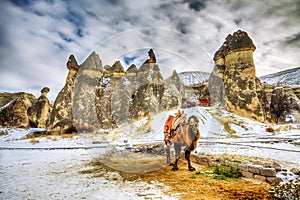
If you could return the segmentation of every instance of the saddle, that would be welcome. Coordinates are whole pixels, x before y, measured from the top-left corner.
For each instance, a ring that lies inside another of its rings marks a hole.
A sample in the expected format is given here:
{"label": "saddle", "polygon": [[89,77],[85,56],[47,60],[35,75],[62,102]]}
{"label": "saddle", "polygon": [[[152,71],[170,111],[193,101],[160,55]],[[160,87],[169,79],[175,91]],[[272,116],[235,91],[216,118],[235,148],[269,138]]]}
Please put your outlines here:
{"label": "saddle", "polygon": [[169,115],[165,123],[164,128],[164,133],[168,135],[169,138],[171,138],[175,136],[176,135],[176,131],[178,128],[180,124],[180,117],[183,115],[181,114],[183,113],[179,112],[175,115],[177,116],[171,115]]}

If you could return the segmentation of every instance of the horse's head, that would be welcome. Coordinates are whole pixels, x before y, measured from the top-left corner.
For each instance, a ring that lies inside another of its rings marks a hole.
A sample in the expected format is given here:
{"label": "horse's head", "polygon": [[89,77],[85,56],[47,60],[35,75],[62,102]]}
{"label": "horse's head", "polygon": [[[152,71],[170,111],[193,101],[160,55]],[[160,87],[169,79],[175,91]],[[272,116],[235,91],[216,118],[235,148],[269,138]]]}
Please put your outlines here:
{"label": "horse's head", "polygon": [[199,121],[199,119],[195,116],[193,114],[190,118],[189,116],[188,123],[190,127],[193,131],[193,132],[197,132]]}
{"label": "horse's head", "polygon": [[183,124],[187,122],[187,115],[185,113],[181,115],[179,119],[179,124]]}

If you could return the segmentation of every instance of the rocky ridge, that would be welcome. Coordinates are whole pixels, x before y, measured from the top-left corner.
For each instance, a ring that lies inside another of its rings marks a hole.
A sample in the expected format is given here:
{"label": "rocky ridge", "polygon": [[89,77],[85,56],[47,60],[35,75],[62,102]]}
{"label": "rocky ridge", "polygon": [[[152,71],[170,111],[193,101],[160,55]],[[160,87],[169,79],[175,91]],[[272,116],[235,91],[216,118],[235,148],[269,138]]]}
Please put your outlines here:
{"label": "rocky ridge", "polygon": [[235,114],[255,120],[263,122],[290,123],[300,123],[300,113],[299,88],[278,85],[276,86],[261,82],[256,76],[253,55],[256,48],[252,40],[246,32],[240,30],[228,35],[220,48],[216,51],[214,58],[215,66],[207,81],[207,74],[186,72],[178,74],[175,70],[171,77],[164,80],[159,67],[156,63],[156,58],[153,49],[148,50],[149,58],[139,67],[132,65],[125,71],[120,61],[116,61],[112,66],[103,66],[99,55],[94,51],[80,66],[72,54],[66,64],[69,71],[65,85],[58,95],[52,108],[46,95],[47,88],[38,99],[20,95],[15,98],[7,98],[4,94],[0,94],[0,101],[1,107],[0,114],[2,126],[28,127],[39,127],[61,132],[82,131],[92,131],[102,128],[114,128],[123,123],[128,123],[143,118],[149,118],[156,113],[166,110],[179,108],[185,101],[191,106],[202,105],[201,101],[207,101],[206,105],[218,105]]}

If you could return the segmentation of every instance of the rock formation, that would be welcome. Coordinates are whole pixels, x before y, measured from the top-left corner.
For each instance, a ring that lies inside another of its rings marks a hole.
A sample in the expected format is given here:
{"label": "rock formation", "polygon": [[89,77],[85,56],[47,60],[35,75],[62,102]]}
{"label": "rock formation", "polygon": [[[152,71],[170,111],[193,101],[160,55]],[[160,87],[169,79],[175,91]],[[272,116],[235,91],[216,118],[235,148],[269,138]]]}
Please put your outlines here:
{"label": "rock formation", "polygon": [[0,126],[8,127],[25,128],[29,128],[29,121],[27,113],[28,108],[35,104],[37,100],[36,99],[32,94],[25,93],[21,92],[23,93],[0,93]]}
{"label": "rock formation", "polygon": [[[120,120],[121,115],[120,109],[126,109],[126,101],[124,102],[125,93],[127,92],[124,87],[122,80],[122,78],[124,75],[124,69],[120,62],[121,61],[116,61],[111,67],[106,65],[103,77],[99,80],[96,89],[96,111],[99,124],[101,128],[116,128],[117,124],[116,120]],[[127,112],[123,112],[124,115]]]}
{"label": "rock formation", "polygon": [[271,97],[271,113],[273,114],[274,120],[277,123],[281,123],[279,124],[286,123],[300,123],[300,102],[299,98],[295,95],[292,88],[287,86],[283,87],[278,87],[273,90],[273,93]]}
{"label": "rock formation", "polygon": [[52,113],[51,111],[50,120],[50,129],[53,131],[66,132],[73,131],[74,128],[72,108],[73,98],[74,88],[74,84],[77,73],[79,69],[79,66],[74,56],[72,55],[71,55],[66,65],[69,71],[67,76],[65,85],[59,93],[54,103]]}
{"label": "rock formation", "polygon": [[167,110],[174,109],[178,108],[181,104],[182,98],[186,97],[185,96],[185,88],[183,84],[181,82],[175,69],[172,74],[172,76],[165,80],[164,85],[164,93],[161,102],[162,106]]}
{"label": "rock formation", "polygon": [[161,110],[162,106],[161,102],[163,95],[164,91],[163,78],[160,72],[160,70],[157,64],[155,64],[156,61],[154,53],[151,48],[148,53],[150,58],[145,61],[139,68],[137,73],[136,82],[136,89],[131,96],[132,98],[130,104],[129,110],[131,118],[136,120],[144,117],[148,117],[156,113]]}
{"label": "rock formation", "polygon": [[223,65],[216,65],[215,63],[215,66],[209,78],[208,88],[209,90],[210,95],[210,99],[211,105],[214,105],[225,106],[225,102],[224,85],[224,78],[225,66]]}
{"label": "rock formation", "polygon": [[215,54],[214,57],[215,67],[210,77],[209,84],[211,99],[211,103],[215,104],[218,103],[225,106],[227,110],[236,114],[256,120],[263,121],[267,120],[266,111],[269,105],[265,105],[266,99],[266,95],[265,95],[260,82],[256,75],[253,59],[253,53],[256,48],[251,39],[246,32],[239,30],[231,35],[230,33],[223,44]]}
{"label": "rock formation", "polygon": [[52,107],[47,97],[47,93],[51,92],[49,91],[51,90],[47,87],[45,87],[41,90],[41,94],[36,103],[34,104],[29,108],[28,109],[28,114],[30,127],[45,128],[47,128],[49,125],[49,120]]}
{"label": "rock formation", "polygon": [[84,131],[92,129],[99,128],[99,123],[97,119],[95,102],[96,96],[95,97],[96,91],[96,87],[103,74],[102,62],[101,61],[98,54],[96,52],[92,52],[85,61],[81,64],[75,81],[73,102],[72,107],[73,115],[73,119],[77,130],[81,130]]}

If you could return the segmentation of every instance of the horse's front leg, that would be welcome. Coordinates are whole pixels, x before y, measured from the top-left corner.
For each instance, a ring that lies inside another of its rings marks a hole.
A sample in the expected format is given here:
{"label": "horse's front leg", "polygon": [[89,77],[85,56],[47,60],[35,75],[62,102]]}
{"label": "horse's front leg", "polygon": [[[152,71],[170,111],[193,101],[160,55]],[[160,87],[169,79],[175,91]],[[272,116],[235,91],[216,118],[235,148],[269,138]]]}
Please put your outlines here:
{"label": "horse's front leg", "polygon": [[169,166],[173,165],[171,164],[170,151],[170,145],[167,145],[166,150],[166,155],[167,165],[171,165]]}
{"label": "horse's front leg", "polygon": [[195,169],[196,168],[192,167],[191,163],[190,158],[191,151],[187,150],[185,152],[185,157],[188,162],[188,170],[191,171],[195,171]]}
{"label": "horse's front leg", "polygon": [[174,164],[172,170],[175,171],[179,170],[178,166],[178,162],[180,157],[181,147],[181,145],[179,144],[174,143],[175,155],[175,159],[176,159]]}

